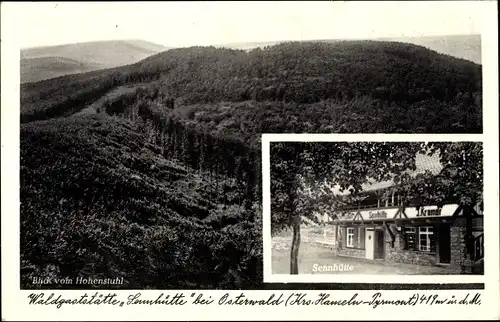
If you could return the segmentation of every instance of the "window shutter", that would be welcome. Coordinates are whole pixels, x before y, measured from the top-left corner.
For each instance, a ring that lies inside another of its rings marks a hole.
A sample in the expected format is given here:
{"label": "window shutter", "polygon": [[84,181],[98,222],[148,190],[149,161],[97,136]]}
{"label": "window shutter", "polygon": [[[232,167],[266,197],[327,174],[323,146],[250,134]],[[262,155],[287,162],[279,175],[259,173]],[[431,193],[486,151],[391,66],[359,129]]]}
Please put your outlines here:
{"label": "window shutter", "polygon": [[357,226],[355,226],[353,230],[353,247],[358,248],[359,246],[358,240],[359,236],[359,227]]}
{"label": "window shutter", "polygon": [[359,229],[359,238],[358,247],[364,249],[365,247],[365,228],[364,226],[360,226]]}
{"label": "window shutter", "polygon": [[342,243],[344,247],[347,247],[347,229],[346,227],[342,227]]}

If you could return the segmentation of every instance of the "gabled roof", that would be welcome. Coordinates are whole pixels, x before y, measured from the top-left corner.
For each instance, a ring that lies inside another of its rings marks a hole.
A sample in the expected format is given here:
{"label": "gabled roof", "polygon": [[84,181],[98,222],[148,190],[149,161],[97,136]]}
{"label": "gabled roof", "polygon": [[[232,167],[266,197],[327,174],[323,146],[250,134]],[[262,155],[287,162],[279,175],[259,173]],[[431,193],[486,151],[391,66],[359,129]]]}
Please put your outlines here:
{"label": "gabled roof", "polygon": [[443,168],[442,163],[441,165],[439,155],[440,154],[436,153],[435,154],[431,156],[422,154],[417,154],[416,157],[416,163],[417,169],[414,173],[422,173],[428,170],[429,171],[433,173],[435,175],[439,174],[439,173]]}
{"label": "gabled roof", "polygon": [[[439,174],[443,167],[440,162],[439,154],[435,152],[435,154],[431,156],[423,154],[417,154],[415,162],[416,162],[416,170],[409,173],[414,176],[420,173],[424,173],[425,171],[429,171],[435,175]],[[390,187],[394,185],[394,183],[392,180],[380,182],[374,181],[376,180],[372,180],[368,183],[362,185],[363,191],[373,191]],[[345,191],[341,193],[337,186],[332,189],[334,194],[339,195],[344,195],[349,193]]]}

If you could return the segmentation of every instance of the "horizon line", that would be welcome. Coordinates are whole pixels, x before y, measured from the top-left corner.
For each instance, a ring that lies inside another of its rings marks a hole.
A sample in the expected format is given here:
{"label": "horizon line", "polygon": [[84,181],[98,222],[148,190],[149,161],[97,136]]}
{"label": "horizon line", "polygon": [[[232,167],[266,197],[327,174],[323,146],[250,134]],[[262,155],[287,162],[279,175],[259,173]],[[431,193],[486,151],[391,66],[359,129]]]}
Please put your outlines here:
{"label": "horizon line", "polygon": [[108,39],[96,40],[82,41],[58,44],[50,45],[41,45],[26,47],[20,47],[20,50],[25,50],[45,48],[73,45],[93,43],[115,42],[124,41],[122,42],[133,41],[141,41],[149,43],[169,49],[196,47],[221,47],[231,45],[257,44],[262,43],[298,42],[310,42],[330,40],[348,41],[365,40],[399,39],[404,38],[410,39],[415,38],[447,37],[460,36],[477,36],[481,37],[481,34],[477,33],[470,34],[450,34],[428,35],[424,35],[420,36],[416,35],[408,36],[385,36],[361,38],[319,38],[299,40],[274,40],[252,41],[245,41],[213,44],[195,45],[196,44],[178,46],[168,45],[139,38]]}

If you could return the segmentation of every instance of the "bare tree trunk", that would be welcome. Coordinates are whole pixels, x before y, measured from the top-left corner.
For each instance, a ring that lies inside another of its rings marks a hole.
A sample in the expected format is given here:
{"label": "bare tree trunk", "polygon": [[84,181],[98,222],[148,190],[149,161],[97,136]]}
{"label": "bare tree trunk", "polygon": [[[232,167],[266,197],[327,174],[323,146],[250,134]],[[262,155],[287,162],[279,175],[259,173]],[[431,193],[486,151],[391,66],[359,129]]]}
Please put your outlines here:
{"label": "bare tree trunk", "polygon": [[300,243],[300,217],[296,217],[298,218],[295,218],[292,225],[293,231],[293,236],[291,248],[290,263],[290,274],[298,274],[298,258]]}

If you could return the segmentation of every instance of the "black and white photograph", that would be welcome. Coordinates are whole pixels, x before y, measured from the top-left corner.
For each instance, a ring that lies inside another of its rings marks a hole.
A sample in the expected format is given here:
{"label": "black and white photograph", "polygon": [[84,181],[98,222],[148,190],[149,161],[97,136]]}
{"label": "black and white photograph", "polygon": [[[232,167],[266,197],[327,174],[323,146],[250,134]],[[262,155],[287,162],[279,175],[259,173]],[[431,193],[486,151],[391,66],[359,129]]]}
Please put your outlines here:
{"label": "black and white photograph", "polygon": [[[38,46],[21,48],[20,165],[21,288],[77,288],[100,287],[127,288],[257,288],[262,282],[262,267],[260,134],[265,133],[346,133],[372,132],[423,133],[482,133],[482,88],[481,35],[474,34],[350,40],[348,31],[343,38],[321,39],[318,31],[318,39],[299,41],[283,39],[274,43],[210,43],[195,37],[190,45],[180,45],[166,35],[158,35],[153,43],[148,39],[122,39],[50,45],[62,41],[55,33],[45,45],[39,39],[28,38]],[[178,11],[235,6],[221,3],[181,3],[151,4],[152,8],[171,8]],[[43,8],[57,17],[78,4],[67,3],[50,8],[43,4],[30,6]],[[331,8],[342,5],[348,13],[352,3],[317,3],[318,8]],[[112,25],[124,35],[135,25],[127,21],[124,27],[121,22]],[[119,18],[121,4],[108,4],[92,4],[116,10]],[[75,28],[53,19],[58,28]],[[72,283],[55,284],[51,281],[65,278]],[[34,23],[29,26],[36,35],[40,26]],[[163,25],[158,21],[150,28],[159,28]],[[275,3],[261,6],[283,6]]]}
{"label": "black and white photograph", "polygon": [[[144,299],[174,290],[185,291],[188,297],[203,291],[208,302],[224,294],[249,296],[284,291],[388,290],[438,287],[440,282],[462,290],[472,287],[485,290],[484,282],[495,274],[499,255],[490,255],[498,238],[495,190],[486,184],[498,183],[492,154],[498,149],[497,99],[496,24],[492,1],[211,1],[103,2],[2,2],[2,244],[2,279],[13,293],[11,300],[30,308],[41,308],[27,301],[29,294],[92,294],[136,292]],[[189,307],[186,319],[210,318],[208,304],[198,311]],[[330,136],[328,142],[310,140],[288,141],[286,136]],[[40,311],[19,309],[14,315],[27,318]],[[355,140],[362,135],[389,135],[387,139]],[[285,139],[263,144],[269,134]],[[114,317],[128,318],[128,311],[119,309]],[[93,309],[80,317],[99,317]],[[134,316],[151,317],[144,308]],[[69,319],[69,305],[60,316]]]}
{"label": "black and white photograph", "polygon": [[270,151],[271,219],[272,245],[272,274],[352,274],[375,275],[425,275],[484,274],[483,186],[483,148],[481,142],[271,142]]}

